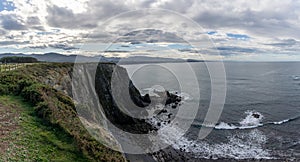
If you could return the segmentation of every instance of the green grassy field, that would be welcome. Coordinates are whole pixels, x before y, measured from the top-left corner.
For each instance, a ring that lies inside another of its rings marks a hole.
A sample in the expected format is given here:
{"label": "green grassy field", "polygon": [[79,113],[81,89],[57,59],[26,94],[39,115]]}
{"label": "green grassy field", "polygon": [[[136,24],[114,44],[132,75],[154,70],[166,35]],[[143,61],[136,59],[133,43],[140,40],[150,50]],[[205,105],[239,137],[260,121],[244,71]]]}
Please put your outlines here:
{"label": "green grassy field", "polygon": [[57,127],[53,127],[45,123],[39,118],[34,115],[34,110],[33,106],[28,103],[24,102],[21,97],[11,96],[0,96],[0,109],[7,109],[13,113],[17,112],[15,120],[16,128],[7,134],[5,137],[1,138],[1,142],[6,141],[8,146],[8,148],[1,154],[0,161],[89,161],[89,159],[85,158],[79,150],[77,149],[76,144],[73,138],[61,129]]}

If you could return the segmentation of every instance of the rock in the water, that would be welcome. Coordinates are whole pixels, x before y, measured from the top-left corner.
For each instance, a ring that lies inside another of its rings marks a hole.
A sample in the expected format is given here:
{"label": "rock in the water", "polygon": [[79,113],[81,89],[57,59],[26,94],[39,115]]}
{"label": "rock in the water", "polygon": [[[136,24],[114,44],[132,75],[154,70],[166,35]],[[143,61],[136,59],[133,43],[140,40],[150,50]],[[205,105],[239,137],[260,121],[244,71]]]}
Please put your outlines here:
{"label": "rock in the water", "polygon": [[166,105],[168,105],[172,103],[176,103],[177,101],[177,103],[181,101],[181,97],[171,93],[168,91],[166,91],[167,96]]}
{"label": "rock in the water", "polygon": [[251,115],[255,118],[259,118],[261,116],[259,114],[255,113]]}

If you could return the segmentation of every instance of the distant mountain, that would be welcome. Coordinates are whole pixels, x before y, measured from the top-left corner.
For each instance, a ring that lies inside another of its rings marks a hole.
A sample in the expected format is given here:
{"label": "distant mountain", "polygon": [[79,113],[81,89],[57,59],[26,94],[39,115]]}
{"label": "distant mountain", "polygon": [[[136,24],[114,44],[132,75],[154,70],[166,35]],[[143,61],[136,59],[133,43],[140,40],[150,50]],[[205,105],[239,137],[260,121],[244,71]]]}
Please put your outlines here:
{"label": "distant mountain", "polygon": [[39,60],[39,61],[50,62],[75,62],[77,56],[77,63],[79,58],[81,63],[82,62],[111,62],[123,64],[128,64],[149,63],[157,63],[176,62],[199,62],[202,60],[190,60],[167,58],[157,57],[137,56],[133,56],[125,58],[111,57],[105,57],[100,55],[96,56],[92,56],[72,55],[65,55],[57,53],[34,54],[24,54],[20,53],[16,54],[12,53],[2,53],[4,54],[0,54],[0,59],[3,57],[15,56],[24,57],[33,57]]}
{"label": "distant mountain", "polygon": [[176,62],[186,62],[186,60],[182,59],[165,58],[159,57],[155,57],[139,56],[130,56],[132,57],[122,58],[118,61],[120,65],[121,64],[130,64],[147,63],[159,63]]}
{"label": "distant mountain", "polygon": [[[50,62],[75,62],[77,55],[65,55],[57,53],[53,53],[37,54],[24,54],[20,53],[16,54],[10,53],[2,53],[4,54],[0,54],[0,58],[5,57],[12,56],[29,57],[33,57],[39,60],[39,61]],[[92,57],[86,56],[82,56],[80,55],[80,62],[98,62],[101,57],[102,62],[103,61],[111,61],[109,60],[104,60],[105,58],[101,56],[96,56]]]}

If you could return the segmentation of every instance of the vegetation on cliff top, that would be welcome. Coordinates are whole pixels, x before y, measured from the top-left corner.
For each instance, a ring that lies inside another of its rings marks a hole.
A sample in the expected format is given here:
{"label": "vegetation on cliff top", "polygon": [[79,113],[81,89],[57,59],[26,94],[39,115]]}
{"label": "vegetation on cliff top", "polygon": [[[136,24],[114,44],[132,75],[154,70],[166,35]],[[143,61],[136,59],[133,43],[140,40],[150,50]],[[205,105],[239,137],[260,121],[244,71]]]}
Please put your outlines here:
{"label": "vegetation on cliff top", "polygon": [[76,146],[76,143],[72,137],[61,129],[61,128],[53,126],[49,124],[44,124],[41,118],[37,117],[34,113],[34,108],[28,103],[24,102],[21,97],[11,96],[0,96],[0,108],[2,119],[5,119],[1,123],[1,130],[5,130],[7,131],[4,136],[2,136],[0,141],[1,145],[0,156],[0,161],[71,161],[89,161],[79,150]]}
{"label": "vegetation on cliff top", "polygon": [[11,57],[4,57],[0,59],[0,62],[5,63],[35,63],[39,61],[35,58],[33,57],[21,57],[13,56]]}
{"label": "vegetation on cliff top", "polygon": [[51,127],[63,130],[67,134],[74,139],[77,147],[83,154],[87,158],[91,161],[125,161],[123,155],[106,147],[91,137],[82,124],[76,113],[75,106],[70,97],[48,85],[42,83],[41,79],[47,76],[53,71],[63,68],[72,69],[73,64],[69,63],[47,63],[43,64],[28,65],[27,67],[17,69],[12,71],[2,72],[0,74],[0,95],[7,95],[20,96],[28,102],[34,107],[34,114],[46,125],[51,125]]}

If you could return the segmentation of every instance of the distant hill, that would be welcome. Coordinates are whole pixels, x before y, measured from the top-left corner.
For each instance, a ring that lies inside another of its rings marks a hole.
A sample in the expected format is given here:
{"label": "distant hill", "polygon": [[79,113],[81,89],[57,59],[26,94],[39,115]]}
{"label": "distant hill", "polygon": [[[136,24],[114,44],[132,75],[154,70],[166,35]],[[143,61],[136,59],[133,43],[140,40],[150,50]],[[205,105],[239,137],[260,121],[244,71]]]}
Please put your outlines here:
{"label": "distant hill", "polygon": [[10,53],[2,53],[4,54],[0,54],[0,59],[4,57],[9,57],[13,56],[22,57],[32,57],[38,59],[38,61],[49,62],[75,62],[77,56],[77,63],[79,58],[80,62],[113,62],[117,63],[118,62],[121,64],[128,64],[147,63],[156,63],[177,62],[201,62],[201,60],[191,60],[177,59],[169,58],[157,57],[137,56],[132,56],[127,58],[109,57],[105,57],[100,55],[96,56],[92,56],[72,55],[65,55],[57,53],[34,54],[28,54],[16,53],[18,54]]}
{"label": "distant hill", "polygon": [[[0,58],[5,57],[17,56],[18,57],[32,57],[38,59],[39,61],[50,62],[75,62],[77,55],[65,55],[57,53],[53,53],[37,54],[24,54],[20,53],[16,54],[10,53],[2,53],[4,54],[0,54]],[[99,62],[97,61],[101,58],[100,56],[96,57],[94,57],[80,56],[80,60],[82,60],[82,62]]]}
{"label": "distant hill", "polygon": [[11,57],[4,57],[0,58],[0,62],[5,63],[34,63],[39,61],[35,58],[31,57],[23,57],[13,56]]}

